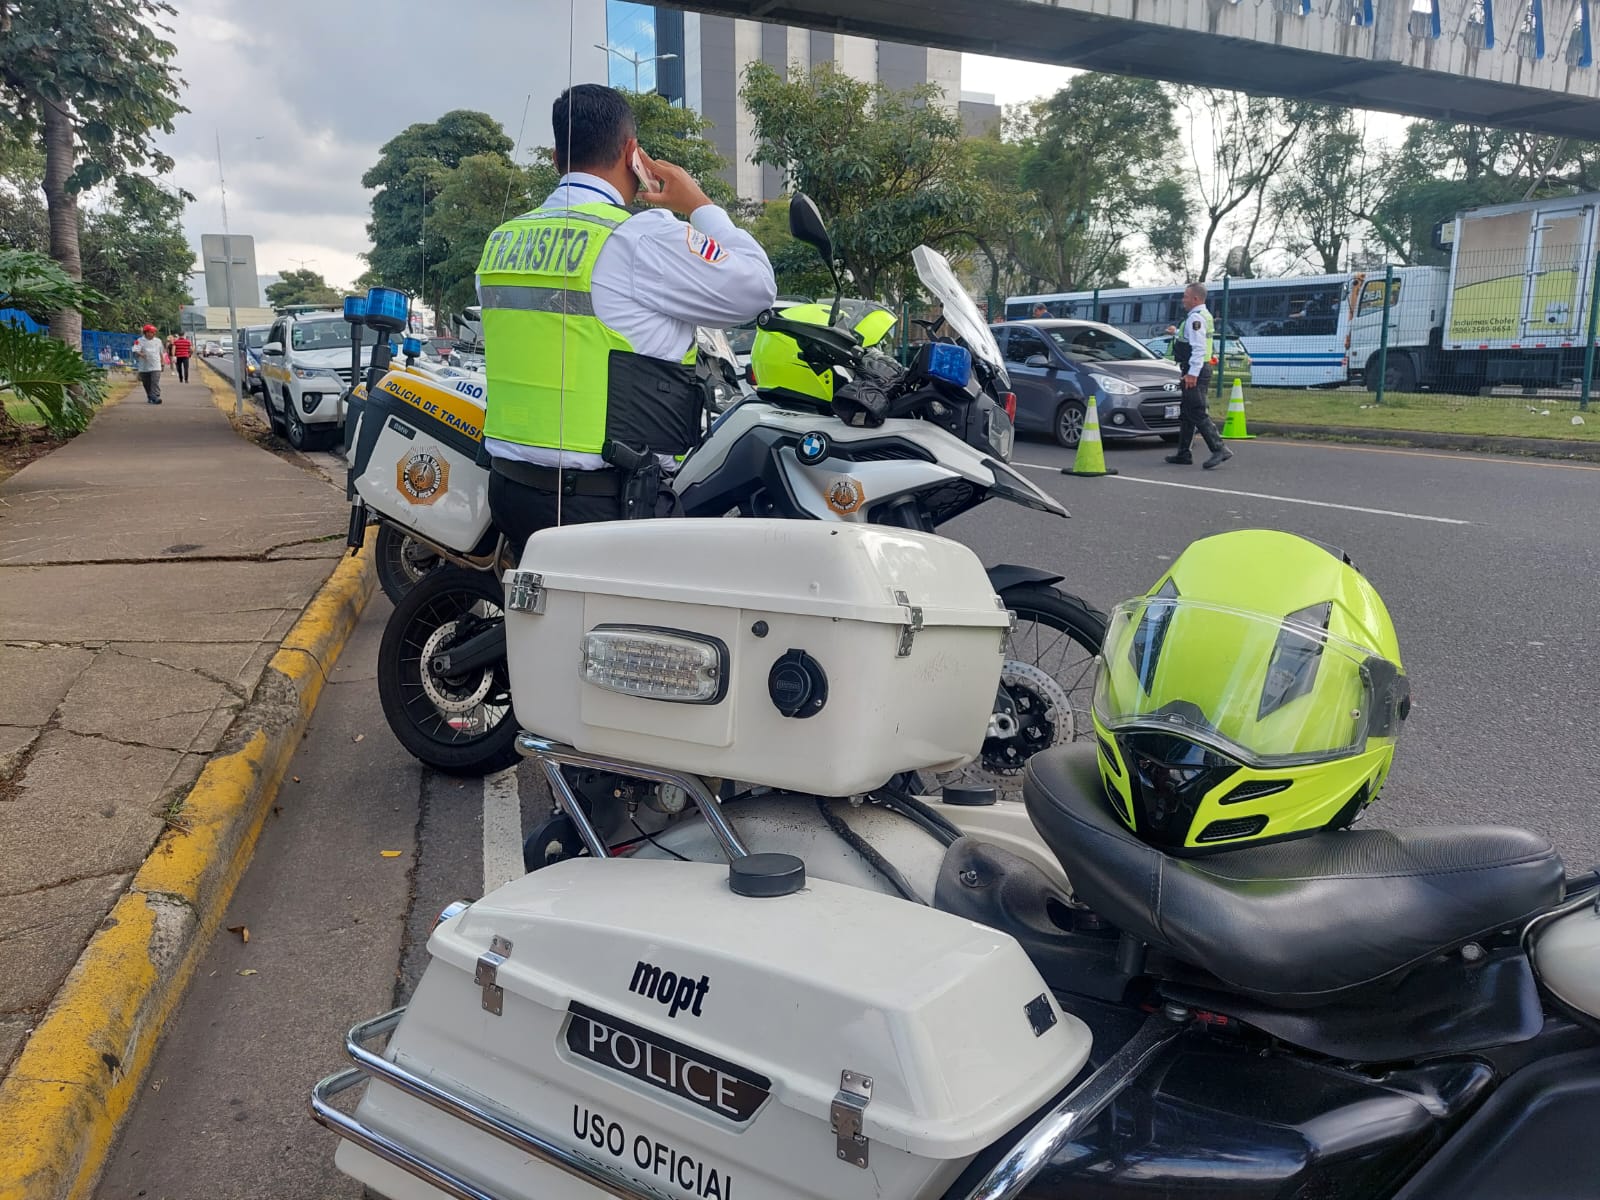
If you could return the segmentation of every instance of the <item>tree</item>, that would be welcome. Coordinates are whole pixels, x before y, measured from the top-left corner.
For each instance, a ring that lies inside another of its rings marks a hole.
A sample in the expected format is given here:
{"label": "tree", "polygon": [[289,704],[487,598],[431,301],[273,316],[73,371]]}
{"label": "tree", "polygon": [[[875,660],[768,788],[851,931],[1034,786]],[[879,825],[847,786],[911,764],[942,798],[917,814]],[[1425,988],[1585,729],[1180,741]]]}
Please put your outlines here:
{"label": "tree", "polygon": [[676,106],[656,92],[624,92],[623,94],[633,111],[640,145],[650,158],[662,158],[685,169],[695,179],[713,202],[725,207],[735,200],[735,192],[721,176],[726,164],[714,145],[705,135],[712,123],[693,110]]}
{"label": "tree", "polygon": [[[181,82],[171,62],[177,48],[162,35],[171,31],[162,21],[176,11],[162,0],[99,0],[91,5],[75,0],[0,0],[0,139],[34,143],[44,154],[43,186],[49,217],[50,254],[72,281],[82,279],[78,196],[87,189],[151,165],[159,174],[171,171],[174,161],[154,146],[154,132],[172,132],[174,116],[185,110],[178,101]],[[51,314],[51,334],[75,349],[81,345],[81,315],[71,307]]]}
{"label": "tree", "polygon": [[814,248],[793,238],[789,232],[789,198],[770,200],[740,221],[763,247],[774,269],[779,294],[813,297],[832,296],[834,287],[832,277]]}
{"label": "tree", "polygon": [[133,330],[148,321],[175,329],[181,307],[191,301],[188,280],[195,258],[180,222],[186,195],[168,193],[138,177],[119,179],[104,204],[85,211],[81,241],[83,280],[104,296],[82,311],[91,329]]}
{"label": "tree", "polygon": [[999,177],[995,185],[1011,190],[1021,220],[1010,240],[1010,252],[1026,274],[1046,290],[1073,290],[1110,284],[1125,275],[1135,258],[1146,253],[1158,266],[1181,273],[1188,246],[1189,208],[1182,186],[1161,168],[1176,138],[1171,95],[1155,81],[1092,74],[1079,76],[1053,96],[1012,115],[1009,135],[1019,143],[1014,159],[1015,183]]}
{"label": "tree", "polygon": [[1202,239],[1199,278],[1204,279],[1211,273],[1215,240],[1220,228],[1242,209],[1246,220],[1238,232],[1244,260],[1236,274],[1249,274],[1249,255],[1265,211],[1268,185],[1289,159],[1318,106],[1309,103],[1200,88],[1188,89],[1185,96],[1192,123],[1206,122],[1210,132],[1209,147],[1194,138],[1187,138],[1197,188],[1206,223]]}
{"label": "tree", "polygon": [[1368,150],[1365,122],[1350,110],[1329,108],[1315,114],[1273,197],[1288,225],[1288,248],[1291,253],[1311,260],[1312,268],[1328,275],[1338,272],[1364,212],[1369,211],[1380,186],[1378,163]]}
{"label": "tree", "polygon": [[490,154],[509,164],[513,144],[498,122],[485,113],[469,110],[453,110],[432,123],[415,123],[381,147],[379,161],[362,176],[362,186],[376,190],[371,201],[372,218],[366,227],[373,246],[365,255],[375,276],[383,285],[426,296],[436,294],[430,267],[428,280],[424,278],[425,261],[439,257],[428,251],[428,228],[446,176],[468,157]]}
{"label": "tree", "polygon": [[524,212],[543,201],[553,179],[553,168],[540,169],[517,166],[499,154],[488,153],[464,158],[455,169],[440,177],[430,235],[430,275],[435,281],[440,315],[476,303],[475,275],[485,242],[508,215]]}
{"label": "tree", "polygon": [[940,90],[928,84],[902,92],[856,80],[827,63],[788,83],[763,62],[747,66],[741,96],[754,119],[756,147],[752,160],[782,170],[790,186],[811,196],[828,220],[837,253],[854,276],[859,291],[870,297],[903,295],[915,281],[910,253],[919,244],[946,245],[974,227],[982,210],[982,194],[964,147],[960,120],[938,104]]}
{"label": "tree", "polygon": [[279,281],[266,287],[266,298],[269,304],[279,308],[294,305],[329,305],[339,303],[342,293],[328,284],[320,273],[307,269],[283,271]]}
{"label": "tree", "polygon": [[[80,350],[54,338],[7,323],[0,323],[0,391],[8,390],[37,406],[51,432],[61,437],[85,428],[103,393],[103,375],[85,361]],[[0,248],[0,306],[19,309],[37,320],[65,309],[76,311],[103,298],[71,277],[55,262],[38,252]],[[15,437],[15,420],[0,404],[0,432]]]}

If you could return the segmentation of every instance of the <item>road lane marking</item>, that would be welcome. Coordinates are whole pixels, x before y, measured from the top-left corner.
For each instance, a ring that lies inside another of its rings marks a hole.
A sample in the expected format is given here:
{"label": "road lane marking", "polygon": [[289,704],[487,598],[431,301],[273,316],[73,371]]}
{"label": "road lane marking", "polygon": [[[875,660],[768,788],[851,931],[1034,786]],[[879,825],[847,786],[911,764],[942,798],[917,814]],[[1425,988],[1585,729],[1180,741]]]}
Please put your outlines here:
{"label": "road lane marking", "polygon": [[516,768],[512,767],[483,778],[483,862],[485,894],[509,881],[525,874],[522,851],[523,847],[520,800]]}
{"label": "road lane marking", "polygon": [[[1451,518],[1276,495],[1133,476],[1124,473],[1106,477],[1111,479],[1239,497],[1310,506],[1459,526],[1471,525],[1469,521]],[[1059,474],[1060,469],[1039,464],[1017,463],[1013,465],[1029,469]]]}

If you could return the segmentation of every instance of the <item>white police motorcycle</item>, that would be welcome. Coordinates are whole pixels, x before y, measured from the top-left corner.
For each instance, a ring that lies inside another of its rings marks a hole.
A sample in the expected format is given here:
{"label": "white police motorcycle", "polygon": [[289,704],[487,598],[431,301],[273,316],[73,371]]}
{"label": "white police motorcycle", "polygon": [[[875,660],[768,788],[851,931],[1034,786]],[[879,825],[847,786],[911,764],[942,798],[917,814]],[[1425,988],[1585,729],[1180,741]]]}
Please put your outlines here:
{"label": "white police motorcycle", "polygon": [[[762,314],[758,323],[794,337],[807,364],[840,380],[840,399],[833,403],[796,396],[746,396],[721,414],[669,484],[680,512],[689,517],[739,515],[928,531],[994,497],[1065,518],[1066,509],[1009,466],[1013,433],[1005,402],[1006,374],[994,338],[942,256],[923,246],[915,256],[922,282],[942,306],[953,336],[925,344],[907,369],[863,347],[850,331],[787,321],[779,310]],[[498,572],[504,568],[502,542],[489,509],[482,437],[485,385],[481,375],[440,373],[409,365],[372,380],[364,400],[353,401],[348,454],[352,545],[358,543],[370,514],[411,540],[414,550],[466,569],[425,575],[399,600],[380,647],[378,681],[388,724],[409,752],[438,771],[476,775],[511,766],[517,759]],[[1058,586],[1060,574],[1003,563],[990,569],[991,584],[1018,619],[1000,686],[992,695],[990,732],[973,773],[984,783],[1015,781],[1031,753],[1086,734],[1086,668],[1104,633],[1104,615]],[[791,228],[833,264],[831,246],[814,204],[800,195],[791,206]]]}
{"label": "white police motorcycle", "polygon": [[[1548,843],[1515,830],[1339,831],[1204,859],[1176,859],[1134,838],[1106,806],[1093,746],[1055,746],[1028,764],[1025,813],[1038,828],[1030,854],[1012,853],[956,802],[908,803],[884,782],[906,772],[941,771],[982,751],[1009,618],[973,553],[933,534],[864,524],[757,520],[595,524],[539,532],[505,580],[503,603],[521,752],[541,764],[580,850],[440,916],[428,943],[432,958],[408,1007],[356,1025],[345,1044],[352,1064],[313,1089],[315,1118],[339,1135],[337,1166],[390,1200],[677,1200],[1105,1200],[1348,1197],[1558,1200],[1594,1194],[1600,1153],[1600,880],[1567,877]],[[581,786],[586,774],[640,781],[640,791],[604,806]]]}

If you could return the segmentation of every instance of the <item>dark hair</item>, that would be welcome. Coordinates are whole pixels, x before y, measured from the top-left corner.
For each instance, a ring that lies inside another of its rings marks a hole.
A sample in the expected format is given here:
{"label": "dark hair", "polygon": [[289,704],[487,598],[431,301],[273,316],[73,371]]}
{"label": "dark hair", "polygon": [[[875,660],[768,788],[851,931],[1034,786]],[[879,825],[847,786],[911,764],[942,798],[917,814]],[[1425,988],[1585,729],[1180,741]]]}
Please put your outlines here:
{"label": "dark hair", "polygon": [[631,109],[621,93],[609,87],[596,84],[578,84],[568,89],[558,97],[553,106],[554,155],[557,168],[563,172],[613,164],[621,155],[628,139],[636,135],[636,125]]}

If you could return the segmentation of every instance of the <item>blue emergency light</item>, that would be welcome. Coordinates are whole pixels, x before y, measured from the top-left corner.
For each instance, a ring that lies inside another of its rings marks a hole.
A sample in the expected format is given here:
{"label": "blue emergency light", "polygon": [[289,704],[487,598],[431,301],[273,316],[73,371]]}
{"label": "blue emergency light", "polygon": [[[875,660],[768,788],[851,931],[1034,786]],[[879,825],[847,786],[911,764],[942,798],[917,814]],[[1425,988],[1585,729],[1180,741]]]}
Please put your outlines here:
{"label": "blue emergency light", "polygon": [[403,355],[413,358],[420,356],[422,348],[420,339],[409,336],[403,340],[402,347]]}
{"label": "blue emergency light", "polygon": [[344,319],[353,324],[360,324],[364,322],[366,315],[366,298],[362,296],[349,296],[343,300],[343,311]]}
{"label": "blue emergency light", "polygon": [[963,388],[967,386],[972,374],[972,355],[965,347],[948,343],[934,343],[930,348],[927,367],[929,375]]}
{"label": "blue emergency light", "polygon": [[365,304],[365,323],[375,329],[387,332],[399,332],[407,328],[409,309],[409,297],[404,293],[392,288],[374,287],[367,294]]}

